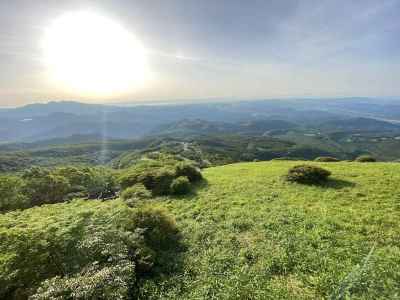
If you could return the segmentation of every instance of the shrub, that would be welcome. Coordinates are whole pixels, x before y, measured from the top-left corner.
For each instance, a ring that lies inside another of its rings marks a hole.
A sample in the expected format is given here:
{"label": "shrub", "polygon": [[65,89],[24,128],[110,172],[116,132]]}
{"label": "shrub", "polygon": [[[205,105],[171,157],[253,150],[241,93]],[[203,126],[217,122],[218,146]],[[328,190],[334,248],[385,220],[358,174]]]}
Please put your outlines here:
{"label": "shrub", "polygon": [[203,178],[201,173],[200,170],[193,165],[189,163],[185,162],[181,162],[176,165],[176,175],[177,177],[184,176],[188,178],[191,183],[202,180]]}
{"label": "shrub", "polygon": [[29,200],[23,195],[21,191],[23,182],[20,178],[11,176],[0,176],[0,212],[5,212],[10,210],[23,209],[29,207]]}
{"label": "shrub", "polygon": [[121,263],[106,267],[90,266],[84,271],[72,276],[67,276],[63,277],[57,276],[43,282],[34,295],[28,299],[34,300],[63,299],[127,299],[129,294],[129,284],[133,275],[135,274],[135,265],[127,259]]}
{"label": "shrub", "polygon": [[135,185],[124,190],[121,194],[121,198],[130,206],[132,206],[135,202],[151,198],[151,193],[149,190],[148,191],[144,185],[139,183]]}
{"label": "shrub", "polygon": [[331,172],[322,168],[314,166],[306,165],[299,165],[291,168],[288,172],[286,179],[291,182],[295,182],[305,184],[317,184],[321,183],[326,180],[331,174]]}
{"label": "shrub", "polygon": [[369,155],[362,155],[358,157],[354,160],[357,162],[376,162],[376,159],[373,157]]}
{"label": "shrub", "polygon": [[88,182],[86,187],[89,200],[90,199],[104,199],[111,198],[115,197],[118,190],[117,182],[115,177],[111,170],[106,168],[94,168],[90,170],[90,178]]}
{"label": "shrub", "polygon": [[155,251],[160,250],[164,250],[169,249],[175,246],[177,241],[179,237],[178,232],[175,221],[171,216],[169,216],[165,210],[160,208],[156,208],[149,206],[144,206],[139,209],[136,209],[133,217],[132,217],[134,228],[139,228],[144,229],[143,235],[146,243],[151,248]]}
{"label": "shrub", "polygon": [[318,157],[314,160],[317,162],[339,162],[340,160],[334,157],[324,156],[326,157]]}
{"label": "shrub", "polygon": [[122,190],[125,190],[127,188],[139,183],[139,177],[141,174],[142,173],[138,170],[134,169],[127,169],[129,170],[125,170],[118,178],[118,182],[121,187]]}
{"label": "shrub", "polygon": [[300,157],[276,157],[278,158],[273,158],[272,161],[294,161],[305,160],[304,158]]}
{"label": "shrub", "polygon": [[53,174],[65,177],[69,182],[71,186],[71,191],[73,192],[77,192],[84,191],[85,189],[90,183],[92,177],[91,170],[88,168],[80,168],[69,166],[64,166],[56,169],[52,172]]}
{"label": "shrub", "polygon": [[181,176],[175,179],[174,179],[171,185],[171,192],[176,195],[184,195],[189,193],[191,188],[190,183],[190,182],[187,177]]}
{"label": "shrub", "polygon": [[118,181],[122,189],[125,189],[138,183],[144,184],[148,189],[153,190],[147,186],[151,186],[151,182],[153,177],[158,175],[156,174],[166,171],[170,172],[175,178],[175,165],[169,166],[162,165],[158,162],[154,163],[150,161],[145,161],[132,168],[126,170],[119,176]]}
{"label": "shrub", "polygon": [[134,286],[144,274],[143,272],[150,270],[154,264],[162,261],[163,251],[175,247],[179,237],[174,220],[163,211],[145,207],[132,209],[116,201],[103,202],[78,200],[67,203],[49,205],[6,214],[0,216],[0,299],[125,299],[136,298]]}
{"label": "shrub", "polygon": [[53,174],[48,170],[43,168],[37,167],[33,168],[24,172],[22,178],[24,182],[22,189],[22,193],[28,198],[30,202],[30,206],[33,206],[51,203],[55,203],[64,201],[67,195],[71,188],[68,180],[63,176]]}
{"label": "shrub", "polygon": [[170,188],[173,181],[175,177],[175,173],[167,168],[159,168],[161,169],[150,170],[145,172],[139,176],[139,182],[143,184],[147,189],[151,191],[153,196],[157,196],[166,195],[170,194]]}
{"label": "shrub", "polygon": [[153,162],[144,161],[135,167],[128,170],[122,173],[118,180],[123,190],[138,183],[145,185],[146,189],[151,191],[153,196],[167,195],[171,193],[171,186],[174,179],[180,177],[186,177],[191,182],[195,182],[200,180],[203,178],[199,168],[188,162],[180,162],[170,163],[173,161],[167,161],[160,166],[160,162],[155,163]]}

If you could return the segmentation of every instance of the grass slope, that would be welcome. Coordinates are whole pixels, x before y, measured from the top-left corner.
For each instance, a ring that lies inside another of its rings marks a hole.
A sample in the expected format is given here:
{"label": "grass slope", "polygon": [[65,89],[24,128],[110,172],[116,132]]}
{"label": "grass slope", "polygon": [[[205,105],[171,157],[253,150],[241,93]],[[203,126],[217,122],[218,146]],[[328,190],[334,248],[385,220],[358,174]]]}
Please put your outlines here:
{"label": "grass slope", "polygon": [[155,299],[354,299],[399,299],[400,292],[400,164],[388,163],[311,163],[332,170],[332,180],[325,186],[306,186],[287,183],[282,178],[290,167],[300,162],[280,162],[242,163],[207,169],[204,174],[208,182],[191,196],[184,198],[164,198],[156,201],[154,205],[168,208],[175,216],[188,249],[171,261],[182,270],[144,283],[143,296]]}

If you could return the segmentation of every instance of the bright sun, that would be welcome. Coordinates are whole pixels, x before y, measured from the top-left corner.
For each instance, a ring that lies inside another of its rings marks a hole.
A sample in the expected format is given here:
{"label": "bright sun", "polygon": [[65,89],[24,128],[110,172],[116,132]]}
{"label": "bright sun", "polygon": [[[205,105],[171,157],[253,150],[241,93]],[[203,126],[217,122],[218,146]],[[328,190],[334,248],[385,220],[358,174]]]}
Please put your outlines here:
{"label": "bright sun", "polygon": [[148,75],[148,71],[145,50],[139,41],[129,32],[118,24],[108,19],[89,12],[77,12],[66,14],[58,18],[46,29],[43,44],[45,61],[49,68],[51,77],[66,88],[71,89],[76,92],[91,95],[108,95],[125,92],[136,89],[143,85]]}

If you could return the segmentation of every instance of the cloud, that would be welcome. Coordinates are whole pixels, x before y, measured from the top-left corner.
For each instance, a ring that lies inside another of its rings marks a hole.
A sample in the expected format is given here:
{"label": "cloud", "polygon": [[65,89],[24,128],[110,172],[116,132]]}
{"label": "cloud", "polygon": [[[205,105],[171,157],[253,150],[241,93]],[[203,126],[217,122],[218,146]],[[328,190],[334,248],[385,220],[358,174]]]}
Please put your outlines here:
{"label": "cloud", "polygon": [[400,48],[398,16],[400,12],[400,2],[395,0],[311,1],[281,0],[270,1],[258,0],[251,1],[233,0],[141,1],[137,0],[91,1],[70,1],[63,3],[56,1],[32,1],[16,0],[11,3],[0,3],[0,106],[6,101],[37,101],[38,95],[63,99],[71,96],[69,91],[62,91],[41,81],[43,71],[39,58],[38,40],[44,26],[61,13],[89,6],[99,13],[118,20],[141,40],[149,51],[150,63],[158,79],[143,91],[125,96],[130,100],[142,98],[152,99],[215,97],[274,97],[278,95],[302,96],[309,93],[316,96],[353,95],[374,96],[393,94],[400,95],[400,88],[394,79],[399,77]]}

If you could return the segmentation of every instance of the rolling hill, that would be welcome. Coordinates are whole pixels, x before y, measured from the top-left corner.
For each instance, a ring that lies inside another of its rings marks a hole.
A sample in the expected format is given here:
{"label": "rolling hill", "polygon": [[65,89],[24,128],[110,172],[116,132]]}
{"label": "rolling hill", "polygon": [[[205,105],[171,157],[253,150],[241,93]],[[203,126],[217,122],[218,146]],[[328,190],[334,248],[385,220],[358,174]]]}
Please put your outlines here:
{"label": "rolling hill", "polygon": [[220,165],[234,162],[260,160],[268,160],[276,158],[294,158],[313,159],[319,156],[331,156],[331,152],[314,147],[310,147],[266,136],[252,136],[233,134],[211,134],[205,135],[194,135],[193,137],[177,138],[166,136],[156,136],[133,140],[126,140],[104,139],[97,135],[76,135],[64,139],[60,138],[37,142],[0,145],[0,173],[5,172],[20,171],[33,166],[53,167],[63,165],[111,165],[118,169],[131,166],[144,156],[152,152],[162,152],[181,156],[198,162],[200,166]]}
{"label": "rolling hill", "polygon": [[[142,105],[128,106],[89,104],[70,101],[52,102],[41,104],[33,104],[16,108],[0,109],[0,143],[7,142],[23,142],[43,140],[64,137],[71,135],[96,134],[106,135],[111,138],[137,138],[163,131],[171,133],[197,133],[216,129],[220,132],[237,133],[236,129],[241,132],[262,134],[266,131],[308,126],[315,129],[326,127],[329,129],[342,128],[341,122],[352,118],[343,129],[348,130],[354,128],[375,126],[379,130],[396,129],[390,122],[399,122],[400,108],[397,101],[385,101],[380,99],[347,98],[349,99],[281,99],[241,101],[230,103],[222,102],[162,105]],[[187,121],[195,123],[197,119],[203,121],[199,128],[193,128],[193,124],[188,124]],[[373,124],[373,119],[382,120],[389,120],[388,124],[379,123]]]}
{"label": "rolling hill", "polygon": [[357,163],[334,163],[316,164],[332,171],[332,180],[325,186],[307,186],[286,183],[282,178],[290,167],[302,162],[267,162],[263,163],[242,163],[206,169],[204,173],[207,183],[188,198],[159,198],[153,205],[167,209],[174,214],[188,249],[177,257],[175,263],[183,262],[180,271],[170,276],[164,276],[144,282],[143,294],[151,299],[350,299],[397,299],[400,294],[400,251],[399,196],[400,164],[388,163],[363,164]]}
{"label": "rolling hill", "polygon": [[395,131],[400,132],[400,125],[384,121],[374,119],[370,118],[352,118],[345,120],[338,120],[326,122],[320,125],[320,129],[329,132],[341,131],[360,132],[378,132]]}
{"label": "rolling hill", "polygon": [[[0,281],[10,287],[6,292],[20,292],[30,295],[36,291],[13,284],[14,277],[34,289],[46,278],[58,275],[52,282],[56,282],[64,275],[62,267],[79,260],[76,245],[95,247],[88,258],[96,257],[98,246],[106,254],[125,249],[119,242],[136,235],[122,235],[121,231],[137,226],[137,234],[148,233],[147,238],[138,241],[152,246],[150,254],[157,258],[150,271],[127,269],[136,280],[132,289],[136,299],[180,299],[184,300],[207,299],[311,299],[354,299],[358,300],[397,299],[400,294],[400,205],[400,163],[309,163],[332,171],[331,179],[323,185],[302,185],[287,182],[284,177],[290,167],[305,162],[297,161],[275,161],[273,162],[241,163],[209,168],[203,171],[204,181],[197,183],[191,193],[185,195],[156,197],[137,202],[130,209],[122,199],[104,201],[79,199],[69,202],[51,204],[0,214],[0,237],[5,243],[0,244],[0,270],[8,270],[9,274],[0,272]],[[97,291],[98,286],[90,287],[86,285],[99,278],[82,276],[84,291]],[[167,247],[161,242],[170,229],[179,234],[178,239],[167,240],[171,247]],[[115,277],[111,276],[104,279],[105,285],[98,285],[102,292]],[[50,285],[42,294],[57,292],[58,285]],[[114,260],[107,259],[93,264],[108,264]],[[103,232],[111,234],[104,244]],[[81,287],[80,282],[74,281],[74,286]],[[83,230],[89,230],[87,240]],[[98,277],[109,269],[103,268]],[[37,282],[32,282],[29,278],[36,278]]]}
{"label": "rolling hill", "polygon": [[[164,105],[115,106],[88,104],[73,102],[50,102],[46,104],[36,104],[10,109],[0,109],[0,151],[25,151],[15,156],[8,154],[6,158],[7,170],[14,164],[20,167],[36,163],[50,165],[72,162],[77,163],[102,164],[107,163],[126,152],[135,152],[127,155],[136,156],[143,152],[164,150],[179,153],[183,152],[193,158],[206,154],[203,158],[216,164],[287,157],[303,159],[313,159],[319,156],[334,156],[340,159],[353,159],[362,154],[369,154],[384,162],[400,159],[400,126],[398,120],[391,119],[399,106],[395,100],[351,98],[349,99],[314,99],[247,101],[228,103],[178,104]],[[73,145],[74,151],[69,151],[68,140]],[[0,156],[0,165],[5,160]],[[22,159],[17,157],[29,156]]]}

